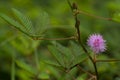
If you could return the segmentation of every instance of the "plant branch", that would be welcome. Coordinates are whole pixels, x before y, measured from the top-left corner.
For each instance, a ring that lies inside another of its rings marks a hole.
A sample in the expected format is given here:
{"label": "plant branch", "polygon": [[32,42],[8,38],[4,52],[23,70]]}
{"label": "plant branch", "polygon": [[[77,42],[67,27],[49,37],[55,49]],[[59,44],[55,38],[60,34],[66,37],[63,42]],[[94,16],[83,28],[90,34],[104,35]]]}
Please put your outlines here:
{"label": "plant branch", "polygon": [[87,80],[91,80],[95,79],[96,80],[96,76],[93,76],[89,79]]}
{"label": "plant branch", "polygon": [[95,15],[88,13],[84,11],[78,10],[78,9],[74,11],[74,9],[72,8],[74,8],[71,4],[69,0],[67,0],[68,3],[73,13],[74,12],[75,12],[74,15],[81,14],[82,14],[95,18],[105,20],[112,21],[112,18],[107,18]]}
{"label": "plant branch", "polygon": [[79,44],[80,44],[84,51],[87,55],[93,64],[95,71],[97,79],[98,80],[99,80],[98,76],[97,65],[96,67],[96,62],[94,62],[94,61],[90,55],[89,54],[87,50],[82,43],[80,36],[80,32],[79,28],[77,28],[78,40]]}
{"label": "plant branch", "polygon": [[[84,47],[84,45],[82,44],[82,41],[81,42],[80,29],[79,29],[79,26],[80,26],[80,21],[78,20],[78,18],[77,18],[77,14],[76,14],[77,12],[76,11],[78,11],[77,5],[74,2],[73,5],[71,5],[71,3],[68,1],[68,3],[72,9],[71,9],[73,13],[73,14],[75,14],[75,15],[73,15],[75,20],[75,27],[77,32],[77,38],[80,45],[80,44],[84,51],[87,55],[93,64],[95,70],[96,76],[97,77],[97,80],[100,79],[98,78],[98,71],[97,70],[96,62],[92,58],[89,54],[86,48]],[[71,6],[72,6],[72,7]]]}
{"label": "plant branch", "polygon": [[120,60],[112,59],[114,60],[96,60],[96,62],[115,62],[120,61]]}
{"label": "plant branch", "polygon": [[87,71],[82,68],[81,66],[77,65],[78,69],[79,69],[84,72],[88,74],[90,76],[94,76],[94,75]]}
{"label": "plant branch", "polygon": [[35,40],[75,40],[76,39],[75,36],[70,36],[72,37],[60,38],[32,38]]}
{"label": "plant branch", "polygon": [[93,64],[97,78],[97,80],[98,80],[98,73],[96,63],[89,54],[87,50],[82,43],[80,35],[79,25],[77,24],[79,24],[77,18],[76,19],[75,18],[76,22],[75,26],[77,30],[78,40],[79,44],[80,44],[84,51],[87,55]]}
{"label": "plant branch", "polygon": [[83,12],[85,11],[78,10],[77,12],[78,14],[82,14],[95,18],[105,20],[112,21],[112,18],[106,18],[99,16],[94,15],[89,13]]}

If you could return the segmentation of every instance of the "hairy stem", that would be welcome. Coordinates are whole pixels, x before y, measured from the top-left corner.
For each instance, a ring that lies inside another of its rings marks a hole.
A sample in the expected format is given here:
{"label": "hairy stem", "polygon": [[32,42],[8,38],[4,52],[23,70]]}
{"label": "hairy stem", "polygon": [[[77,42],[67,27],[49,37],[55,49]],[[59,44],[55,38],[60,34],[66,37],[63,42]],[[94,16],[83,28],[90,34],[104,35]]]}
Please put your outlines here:
{"label": "hairy stem", "polygon": [[93,64],[95,71],[97,79],[98,80],[99,78],[98,77],[98,73],[96,64],[96,60],[95,62],[89,54],[87,50],[82,43],[81,39],[79,25],[80,27],[80,22],[77,17],[78,14],[76,14],[78,10],[77,6],[74,2],[72,6],[71,3],[70,4],[69,0],[68,1],[69,6],[70,6],[73,13],[74,14],[76,15],[73,15],[75,20],[75,26],[77,33],[77,38],[79,43],[83,49],[84,51],[87,55]]}
{"label": "hairy stem", "polygon": [[114,60],[96,60],[96,62],[115,62],[120,61],[120,60],[112,59]]}
{"label": "hairy stem", "polygon": [[75,36],[70,36],[72,37],[60,38],[32,38],[35,40],[72,40],[76,39]]}
{"label": "hairy stem", "polygon": [[111,21],[113,19],[109,18],[105,18],[100,16],[98,16],[88,13],[85,12],[80,10],[81,11],[77,11],[77,13],[82,14],[95,18],[105,20]]}
{"label": "hairy stem", "polygon": [[[93,64],[95,71],[97,79],[98,80],[100,79],[97,77],[99,77],[98,74],[96,63],[96,60],[95,62],[89,54],[87,50],[82,43],[80,37],[77,38],[79,38],[78,41],[82,47],[85,53],[86,53]],[[78,32],[78,35],[81,35],[79,33],[81,32]],[[79,31],[79,30],[78,29],[78,31]]]}

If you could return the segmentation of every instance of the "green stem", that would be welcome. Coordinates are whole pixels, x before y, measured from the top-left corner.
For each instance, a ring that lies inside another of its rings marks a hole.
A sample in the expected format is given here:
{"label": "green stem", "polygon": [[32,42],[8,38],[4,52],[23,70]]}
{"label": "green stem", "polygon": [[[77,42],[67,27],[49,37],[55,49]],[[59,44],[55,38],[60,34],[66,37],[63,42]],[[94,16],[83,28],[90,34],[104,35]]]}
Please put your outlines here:
{"label": "green stem", "polygon": [[[78,39],[79,44],[81,44],[81,48],[82,47],[84,51],[87,55],[93,64],[95,71],[97,79],[98,80],[100,79],[97,77],[99,77],[97,69],[96,62],[94,62],[94,61],[90,55],[89,54],[87,50],[82,43],[80,38],[79,36]],[[79,29],[77,29],[78,33],[78,36],[80,35],[80,33]]]}
{"label": "green stem", "polygon": [[63,38],[32,38],[35,40],[74,40],[76,38],[73,36],[69,37]]}
{"label": "green stem", "polygon": [[97,80],[99,80],[99,77],[97,69],[96,62],[93,62],[93,65],[95,69],[96,76]]}
{"label": "green stem", "polygon": [[96,62],[115,62],[120,61],[120,60],[112,59],[114,60],[96,60]]}
{"label": "green stem", "polygon": [[84,72],[88,74],[89,76],[93,76],[94,75],[89,72],[85,70],[79,65],[77,65],[78,69],[79,69]]}
{"label": "green stem", "polygon": [[37,69],[39,70],[39,65],[38,52],[36,47],[34,50],[35,61]]}
{"label": "green stem", "polygon": [[94,15],[89,13],[87,13],[83,11],[79,11],[76,13],[82,14],[95,18],[105,20],[111,21],[113,19],[110,18],[106,18],[99,16]]}
{"label": "green stem", "polygon": [[12,58],[11,71],[11,80],[15,80],[15,58],[14,54],[12,54]]}
{"label": "green stem", "polygon": [[95,71],[97,79],[98,80],[99,80],[98,75],[98,73],[96,63],[89,54],[87,50],[82,43],[80,33],[79,26],[80,24],[78,19],[77,18],[77,14],[75,17],[75,22],[76,20],[75,26],[77,31],[78,39],[79,44],[80,44],[84,51],[87,55],[93,64]]}

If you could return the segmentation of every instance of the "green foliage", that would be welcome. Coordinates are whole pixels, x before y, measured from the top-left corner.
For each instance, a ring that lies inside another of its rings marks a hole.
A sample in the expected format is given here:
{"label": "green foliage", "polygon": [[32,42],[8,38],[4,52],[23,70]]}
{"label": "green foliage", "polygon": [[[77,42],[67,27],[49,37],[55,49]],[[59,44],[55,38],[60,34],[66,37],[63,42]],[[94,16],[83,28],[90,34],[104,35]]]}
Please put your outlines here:
{"label": "green foliage", "polygon": [[45,12],[44,11],[42,12],[41,10],[41,12],[37,18],[36,20],[37,20],[35,27],[35,32],[34,30],[36,37],[38,34],[38,36],[45,33],[50,27],[49,15]]}
{"label": "green foliage", "polygon": [[32,34],[34,29],[32,23],[28,18],[29,17],[27,17],[17,10],[13,8],[12,11],[15,16],[16,16],[17,20],[17,22],[18,20],[20,24],[21,22],[22,27],[23,25],[22,29],[25,33],[26,30],[26,33],[31,34]]}
{"label": "green foliage", "polygon": [[[36,41],[26,38],[24,37],[26,36],[18,36],[18,37],[10,42],[11,45],[18,51],[22,54],[24,55],[28,55],[32,54],[33,51],[34,53],[34,49],[38,47],[40,42],[41,41]],[[23,47],[24,47],[24,48],[23,49]]]}
{"label": "green foliage", "polygon": [[46,79],[49,79],[49,75],[45,73],[42,73],[38,75],[38,79],[44,79],[42,80]]}
{"label": "green foliage", "polygon": [[[40,41],[32,40],[27,37],[28,36],[32,38],[39,38],[43,37],[50,38],[62,38],[69,37],[75,35],[74,20],[68,4],[67,1],[63,0],[59,1],[55,0],[23,0],[0,0],[0,35],[1,33],[0,40],[0,80],[10,80],[10,76],[12,79],[19,80],[32,80],[36,79],[43,80],[73,80],[72,76],[73,77],[74,77],[78,80],[84,80],[88,79],[89,76],[85,73],[77,69],[77,67],[74,68],[69,71],[69,73],[61,72],[68,69],[68,70],[74,66],[75,65],[79,63],[81,67],[87,71],[94,73],[93,64],[89,61],[84,61],[87,57],[81,48],[78,44],[72,41],[69,42],[68,40],[55,42],[53,44],[49,45],[50,41],[44,41],[46,40]],[[107,44],[107,48],[106,52],[97,56],[97,59],[104,59],[102,60],[111,59],[119,59],[120,53],[119,55],[120,50],[119,48],[120,36],[119,38],[120,30],[120,23],[119,25],[120,19],[120,0],[79,0],[73,1],[75,0],[70,0],[70,2],[76,2],[78,5],[79,9],[93,15],[99,16],[112,19],[112,21],[107,21],[87,16],[87,15],[82,14],[78,15],[80,22],[81,38],[86,48],[86,38],[87,40],[89,34],[95,33],[99,33],[102,34],[105,39]],[[119,62],[107,63],[102,63],[102,62],[97,64],[100,80],[120,80],[120,64]],[[3,20],[4,20],[8,23],[15,28],[11,29]],[[37,51],[37,58],[40,60],[37,60],[35,56],[34,52],[35,48]],[[36,59],[37,61],[38,67],[36,65]],[[26,35],[24,35],[20,34],[22,33]],[[13,7],[12,9],[10,8]],[[15,30],[17,29],[18,31]],[[68,74],[70,73],[71,75]]]}
{"label": "green foliage", "polygon": [[76,79],[79,80],[84,80],[85,79],[87,75],[86,74],[82,74],[81,76]]}
{"label": "green foliage", "polygon": [[1,19],[2,18],[7,22],[12,25],[16,27],[17,29],[21,30],[22,27],[23,26],[11,18],[6,15],[2,13],[0,15]]}
{"label": "green foliage", "polygon": [[44,63],[48,64],[52,66],[60,69],[63,70],[64,68],[56,62],[51,60],[44,60]]}
{"label": "green foliage", "polygon": [[113,19],[113,21],[118,22],[120,22],[120,13],[116,14],[118,13],[114,14]]}
{"label": "green foliage", "polygon": [[34,68],[24,62],[19,60],[20,61],[16,60],[16,63],[19,67],[28,72],[35,75],[37,72]]}
{"label": "green foliage", "polygon": [[[68,69],[68,70],[72,68],[74,66],[81,63],[81,62],[87,58],[86,54],[83,53],[82,50],[79,52],[80,48],[77,44],[76,46],[76,43],[72,42],[69,43],[71,43],[70,46],[71,47],[73,48],[68,48],[63,46],[60,44],[55,42],[53,47],[53,45],[48,46],[48,48],[50,52],[53,56],[57,62],[58,63],[54,63],[54,64],[50,62],[50,63],[48,61],[48,64],[52,64],[50,65],[56,66],[60,66],[58,67],[62,66],[64,69]],[[79,48],[78,52],[75,51],[76,47],[77,46],[78,50]]]}
{"label": "green foliage", "polygon": [[65,66],[63,58],[63,55],[61,54],[60,53],[56,48],[57,47],[50,45],[52,46],[48,46],[49,49],[52,54],[60,66],[61,65],[62,67],[66,67]]}
{"label": "green foliage", "polygon": [[35,27],[33,27],[33,25],[31,21],[30,21],[28,17],[27,17],[17,10],[13,8],[12,11],[14,15],[16,18],[15,20],[2,13],[1,12],[0,17],[4,19],[4,20],[10,24],[23,33],[32,38],[38,38],[44,35],[41,34],[44,34],[42,33],[46,31],[46,28],[47,30],[50,25],[49,22],[49,18],[47,13],[45,12],[41,12],[41,14],[39,16],[38,21],[41,21],[37,23]]}

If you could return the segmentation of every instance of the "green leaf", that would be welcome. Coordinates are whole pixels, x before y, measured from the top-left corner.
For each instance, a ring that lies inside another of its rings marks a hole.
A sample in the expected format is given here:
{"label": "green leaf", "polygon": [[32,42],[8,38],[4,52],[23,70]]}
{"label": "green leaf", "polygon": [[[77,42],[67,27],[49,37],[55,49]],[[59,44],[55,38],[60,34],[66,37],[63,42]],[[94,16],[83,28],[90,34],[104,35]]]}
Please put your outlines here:
{"label": "green leaf", "polygon": [[59,51],[60,53],[61,51],[61,55],[62,53],[65,57],[66,58],[70,60],[73,58],[71,51],[66,47],[65,47],[58,43],[56,43],[56,47]]}
{"label": "green leaf", "polygon": [[36,20],[35,33],[35,35],[40,35],[44,33],[44,31],[45,33],[48,28],[49,30],[50,23],[49,16],[46,12],[42,11],[41,12]]}
{"label": "green leaf", "polygon": [[16,19],[24,26],[22,28],[24,29],[21,29],[29,33],[30,34],[32,34],[34,32],[33,29],[34,31],[32,23],[28,18],[29,17],[27,17],[17,10],[13,8],[12,10],[14,15],[18,18]]}
{"label": "green leaf", "polygon": [[118,22],[120,23],[120,13],[116,13],[116,15],[115,13],[112,19],[113,21]]}
{"label": "green leaf", "polygon": [[75,65],[80,63],[87,58],[87,56],[83,51],[80,46],[75,43],[76,42],[70,41],[70,45],[69,48],[74,56],[75,57],[73,61],[72,60],[70,66],[73,67]]}
{"label": "green leaf", "polygon": [[43,80],[49,79],[49,74],[45,73],[42,72],[42,73],[38,75],[38,79],[43,79],[41,80],[45,79]]}
{"label": "green leaf", "polygon": [[33,74],[36,74],[36,70],[32,67],[24,62],[19,60],[16,60],[16,64],[21,68],[26,71]]}
{"label": "green leaf", "polygon": [[87,76],[87,74],[85,73],[83,74],[82,74],[79,76],[78,76],[76,80],[86,80]]}
{"label": "green leaf", "polygon": [[18,68],[16,75],[20,75],[18,76],[22,79],[20,80],[32,80],[31,77],[32,79],[35,75],[32,74],[24,70],[19,70]]}
{"label": "green leaf", "polygon": [[84,61],[87,57],[87,55],[86,54],[82,54],[76,57],[75,58],[72,64],[71,63],[71,67],[76,66],[74,65],[79,64]]}
{"label": "green leaf", "polygon": [[18,22],[4,14],[0,13],[0,17],[10,24],[12,25],[20,31],[29,36],[30,36],[28,33],[24,32],[23,27],[22,29],[23,26]]}
{"label": "green leaf", "polygon": [[69,69],[77,64],[81,63],[81,62],[87,58],[87,55],[85,54],[84,53],[80,48],[79,46],[72,42],[69,43],[71,43],[70,47],[71,45],[73,46],[69,48],[65,47],[58,43],[54,42],[53,41],[54,46],[51,46],[51,49],[50,48],[49,46],[50,51],[51,50],[51,54],[52,54],[59,64],[60,65],[64,67],[65,68]]}
{"label": "green leaf", "polygon": [[44,64],[45,63],[52,66],[60,69],[63,70],[63,67],[54,61],[50,60],[44,60]]}
{"label": "green leaf", "polygon": [[0,17],[10,24],[17,28],[17,29],[21,30],[22,25],[20,24],[16,21],[4,14],[0,13]]}
{"label": "green leaf", "polygon": [[55,44],[57,49],[64,57],[63,58],[65,59],[63,59],[65,63],[67,69],[68,68],[69,69],[70,68],[70,64],[74,59],[75,58],[73,54],[72,54],[70,49],[61,45],[62,44],[56,43]]}
{"label": "green leaf", "polygon": [[75,43],[76,42],[70,41],[70,47],[69,47],[72,52],[74,55],[76,57],[84,53],[80,46]]}
{"label": "green leaf", "polygon": [[48,48],[50,52],[58,63],[60,65],[64,67],[65,67],[65,64],[63,58],[64,56],[59,52],[55,46],[50,45],[49,47],[48,45]]}
{"label": "green leaf", "polygon": [[33,28],[33,25],[31,21],[30,21],[28,17],[27,17],[23,14],[17,10],[13,8],[12,11],[15,17],[15,20],[11,18],[4,14],[0,13],[0,17],[2,18],[7,22],[12,25],[20,31],[30,37],[34,38],[38,38],[42,36],[43,32],[47,32],[46,31],[49,27],[50,26],[49,21],[49,17],[47,13],[45,12],[41,12],[37,20],[36,19],[36,24]]}
{"label": "green leaf", "polygon": [[[11,41],[10,42],[11,45],[16,49],[18,49],[16,50],[20,52],[20,54],[24,55],[28,55],[32,54],[32,53],[37,46],[39,45],[40,41],[35,41],[31,39],[27,38],[26,38],[23,36],[18,36],[17,38]],[[23,49],[23,47],[24,47],[24,48]]]}

